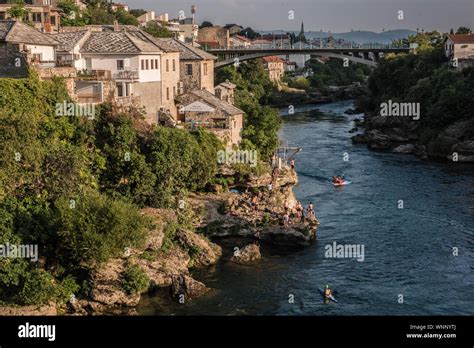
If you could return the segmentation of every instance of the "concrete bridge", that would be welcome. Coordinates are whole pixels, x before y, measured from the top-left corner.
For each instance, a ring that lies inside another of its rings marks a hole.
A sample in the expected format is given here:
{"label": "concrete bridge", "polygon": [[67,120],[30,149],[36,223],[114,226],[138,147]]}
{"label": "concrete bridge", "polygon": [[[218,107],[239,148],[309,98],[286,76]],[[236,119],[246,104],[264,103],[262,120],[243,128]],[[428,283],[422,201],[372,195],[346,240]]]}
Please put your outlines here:
{"label": "concrete bridge", "polygon": [[249,48],[227,49],[209,49],[206,51],[218,57],[218,61],[215,65],[215,69],[242,62],[249,60],[270,56],[291,55],[307,55],[319,57],[326,57],[342,59],[347,59],[352,62],[364,64],[371,66],[376,66],[380,57],[387,53],[393,53],[397,54],[410,52],[410,48],[390,47],[381,47],[377,48],[268,48]]}

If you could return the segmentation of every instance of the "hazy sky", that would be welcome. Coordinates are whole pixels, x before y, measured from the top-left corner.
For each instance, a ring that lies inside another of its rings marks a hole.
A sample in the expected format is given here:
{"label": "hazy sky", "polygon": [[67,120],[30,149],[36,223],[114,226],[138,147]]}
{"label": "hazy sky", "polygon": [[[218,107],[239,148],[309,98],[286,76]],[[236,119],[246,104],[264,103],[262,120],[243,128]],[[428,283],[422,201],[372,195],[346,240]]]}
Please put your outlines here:
{"label": "hazy sky", "polygon": [[[185,11],[186,16],[190,16],[190,8],[193,4],[197,6],[197,20],[199,24],[204,20],[208,20],[215,24],[237,23],[244,26],[248,26],[260,30],[299,30],[302,21],[304,21],[306,30],[341,32],[350,31],[349,29],[377,31],[405,28],[410,29],[423,28],[427,30],[435,29],[444,31],[461,26],[468,26],[474,29],[474,0],[121,0],[133,8],[142,8],[156,11],[157,13],[168,12],[171,17],[178,17],[179,10]],[[398,20],[398,10],[404,10],[404,20]],[[290,10],[294,11],[295,19],[289,21],[289,14]]]}

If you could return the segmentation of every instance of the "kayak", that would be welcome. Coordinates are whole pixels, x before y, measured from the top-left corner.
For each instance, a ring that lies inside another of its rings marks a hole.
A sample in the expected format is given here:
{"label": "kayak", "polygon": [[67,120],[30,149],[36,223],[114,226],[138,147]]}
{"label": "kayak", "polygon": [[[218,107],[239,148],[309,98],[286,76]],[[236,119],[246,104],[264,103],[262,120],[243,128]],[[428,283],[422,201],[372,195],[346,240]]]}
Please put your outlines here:
{"label": "kayak", "polygon": [[341,183],[333,183],[334,186],[337,187],[345,186],[351,184],[351,182],[346,180],[345,180]]}
{"label": "kayak", "polygon": [[[325,291],[323,289],[319,288],[318,289],[319,293],[323,296],[324,299],[327,299],[325,295]],[[335,296],[331,295],[330,295],[329,299],[334,302],[337,303],[339,302],[333,297]]]}

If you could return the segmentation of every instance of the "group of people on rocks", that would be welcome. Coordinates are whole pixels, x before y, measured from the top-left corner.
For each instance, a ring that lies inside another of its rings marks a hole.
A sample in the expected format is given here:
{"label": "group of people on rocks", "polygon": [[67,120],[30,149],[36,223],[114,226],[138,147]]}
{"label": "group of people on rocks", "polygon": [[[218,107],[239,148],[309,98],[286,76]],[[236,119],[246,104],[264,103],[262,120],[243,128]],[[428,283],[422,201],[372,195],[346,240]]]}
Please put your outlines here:
{"label": "group of people on rocks", "polygon": [[290,226],[292,217],[298,223],[303,223],[306,221],[312,221],[316,220],[313,203],[311,201],[308,205],[306,211],[302,205],[298,200],[295,207],[288,207],[288,205],[285,205],[285,209],[283,215],[283,223],[285,228],[288,229]]}

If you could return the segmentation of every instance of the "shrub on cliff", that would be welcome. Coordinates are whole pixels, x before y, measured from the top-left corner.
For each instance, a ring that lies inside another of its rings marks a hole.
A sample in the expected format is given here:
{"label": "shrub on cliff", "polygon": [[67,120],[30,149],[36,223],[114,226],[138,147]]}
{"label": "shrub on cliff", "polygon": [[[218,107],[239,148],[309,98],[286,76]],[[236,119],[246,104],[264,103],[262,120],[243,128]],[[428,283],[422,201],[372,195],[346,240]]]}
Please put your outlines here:
{"label": "shrub on cliff", "polygon": [[147,162],[142,150],[141,140],[134,123],[141,121],[125,114],[114,115],[108,107],[103,107],[100,111],[94,126],[95,130],[95,143],[105,160],[104,166],[105,170],[101,171],[100,176],[100,184],[103,191],[112,196],[119,197],[119,196],[126,197],[140,206],[148,205],[154,193],[154,189],[156,178]]}
{"label": "shrub on cliff", "polygon": [[135,294],[139,294],[147,291],[149,287],[150,281],[149,277],[147,275],[141,267],[137,265],[132,264],[128,264],[124,270],[121,275],[121,281],[122,287],[126,293],[130,295]]}
{"label": "shrub on cliff", "polygon": [[73,199],[67,198],[62,198],[57,201],[51,227],[56,250],[61,263],[70,267],[93,267],[110,259],[122,256],[127,247],[140,247],[144,242],[149,225],[147,220],[140,214],[139,210],[130,204],[123,201],[113,199],[95,192],[88,192]]}

